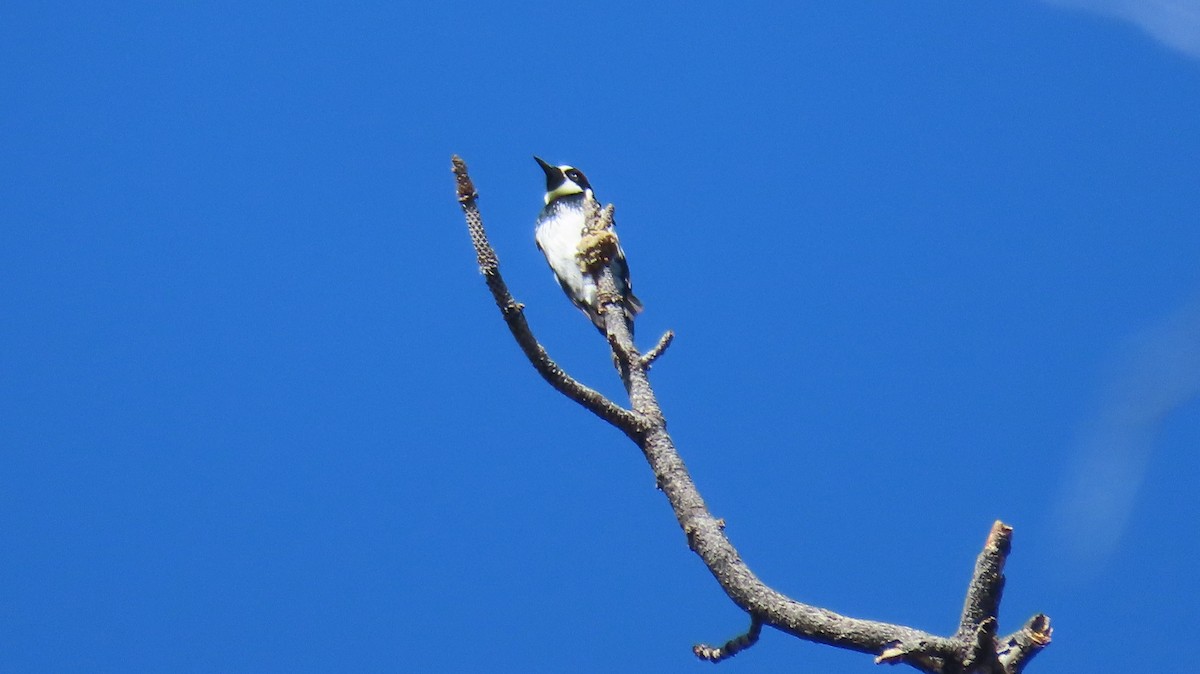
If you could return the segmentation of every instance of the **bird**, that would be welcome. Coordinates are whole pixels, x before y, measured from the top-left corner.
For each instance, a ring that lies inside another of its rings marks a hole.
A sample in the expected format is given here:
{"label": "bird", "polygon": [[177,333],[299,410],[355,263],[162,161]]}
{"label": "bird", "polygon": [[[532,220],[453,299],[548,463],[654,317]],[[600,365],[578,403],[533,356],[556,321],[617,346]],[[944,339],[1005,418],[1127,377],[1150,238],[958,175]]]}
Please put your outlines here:
{"label": "bird", "polygon": [[[594,195],[591,186],[582,171],[570,165],[552,165],[538,157],[533,156],[546,175],[546,192],[544,196],[544,206],[536,219],[535,238],[538,249],[543,253],[559,285],[573,303],[586,315],[602,334],[606,333],[605,324],[597,303],[598,287],[595,277],[581,270],[577,257],[578,247],[583,237],[585,225],[585,201]],[[632,333],[633,317],[642,311],[643,305],[633,293],[628,266],[624,253],[618,244],[616,254],[609,263],[617,291],[622,298],[627,322]]]}

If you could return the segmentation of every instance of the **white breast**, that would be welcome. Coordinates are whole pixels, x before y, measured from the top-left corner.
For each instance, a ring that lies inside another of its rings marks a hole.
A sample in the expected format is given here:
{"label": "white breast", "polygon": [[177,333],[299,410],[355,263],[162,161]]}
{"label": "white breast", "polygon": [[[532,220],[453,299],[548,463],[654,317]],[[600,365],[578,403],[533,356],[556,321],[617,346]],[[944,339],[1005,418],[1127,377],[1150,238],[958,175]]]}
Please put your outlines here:
{"label": "white breast", "polygon": [[585,277],[579,268],[576,256],[584,224],[584,217],[582,209],[552,206],[549,213],[539,221],[535,230],[535,238],[560,284],[574,302],[588,308],[594,307],[596,295],[596,286],[593,280]]}

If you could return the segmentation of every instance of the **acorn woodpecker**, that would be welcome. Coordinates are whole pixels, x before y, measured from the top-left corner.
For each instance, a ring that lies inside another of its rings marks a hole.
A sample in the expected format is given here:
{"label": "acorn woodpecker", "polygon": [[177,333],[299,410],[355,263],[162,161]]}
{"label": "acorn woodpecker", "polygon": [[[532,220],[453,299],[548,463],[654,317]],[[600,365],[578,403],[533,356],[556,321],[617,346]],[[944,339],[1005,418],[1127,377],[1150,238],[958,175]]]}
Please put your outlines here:
{"label": "acorn woodpecker", "polygon": [[[553,166],[535,156],[546,176],[545,205],[536,220],[535,237],[538,248],[544,255],[555,275],[557,282],[571,300],[603,334],[605,330],[604,320],[598,310],[597,301],[598,288],[595,278],[581,271],[577,257],[578,245],[582,239],[585,222],[584,202],[593,191],[583,172],[568,165]],[[627,322],[632,333],[632,318],[643,309],[641,302],[633,295],[628,266],[623,252],[618,245],[616,256],[609,263],[617,292],[622,296]]]}

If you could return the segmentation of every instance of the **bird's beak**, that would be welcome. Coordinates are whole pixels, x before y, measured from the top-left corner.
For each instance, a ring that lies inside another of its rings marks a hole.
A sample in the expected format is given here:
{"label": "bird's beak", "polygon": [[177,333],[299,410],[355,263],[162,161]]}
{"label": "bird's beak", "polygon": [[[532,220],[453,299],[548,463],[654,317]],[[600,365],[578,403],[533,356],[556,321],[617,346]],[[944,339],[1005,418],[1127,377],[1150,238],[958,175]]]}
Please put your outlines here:
{"label": "bird's beak", "polygon": [[549,178],[557,174],[557,168],[549,164],[540,158],[536,156],[534,156],[535,161],[539,164],[547,176]]}

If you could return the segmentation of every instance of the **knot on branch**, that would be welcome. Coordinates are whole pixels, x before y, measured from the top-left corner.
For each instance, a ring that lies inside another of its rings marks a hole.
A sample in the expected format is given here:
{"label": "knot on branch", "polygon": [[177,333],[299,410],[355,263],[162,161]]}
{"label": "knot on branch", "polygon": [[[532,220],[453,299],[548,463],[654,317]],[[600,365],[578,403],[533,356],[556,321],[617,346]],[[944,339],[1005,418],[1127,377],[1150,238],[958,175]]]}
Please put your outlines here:
{"label": "knot on branch", "polygon": [[897,664],[906,663],[927,671],[937,671],[941,659],[927,652],[936,649],[935,645],[925,640],[918,640],[910,643],[906,643],[899,640],[895,640],[886,644],[885,647],[875,659],[875,664]]}

